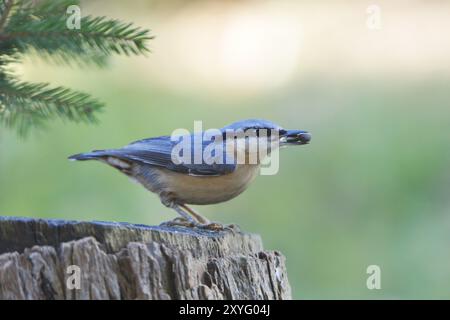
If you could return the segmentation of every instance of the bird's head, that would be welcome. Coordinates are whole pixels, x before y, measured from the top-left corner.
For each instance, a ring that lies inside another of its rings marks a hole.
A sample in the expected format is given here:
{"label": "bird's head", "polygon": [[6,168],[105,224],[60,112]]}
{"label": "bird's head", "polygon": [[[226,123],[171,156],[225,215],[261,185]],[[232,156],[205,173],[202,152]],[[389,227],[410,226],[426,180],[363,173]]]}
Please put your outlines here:
{"label": "bird's head", "polygon": [[237,138],[242,138],[254,137],[268,139],[273,143],[278,142],[280,146],[297,145],[304,145],[309,143],[311,139],[311,134],[303,130],[288,130],[268,120],[256,119],[249,119],[247,120],[237,121],[221,129],[224,134],[224,138],[226,133],[241,132],[245,133],[245,135],[240,135],[236,134]]}
{"label": "bird's head", "polygon": [[233,150],[236,157],[239,153],[244,154],[246,163],[249,158],[256,158],[258,163],[265,156],[261,154],[261,146],[266,147],[266,151],[264,154],[268,155],[274,150],[280,147],[295,145],[304,145],[309,143],[311,139],[311,135],[307,131],[299,130],[288,130],[270,121],[258,119],[249,119],[233,123],[221,129],[225,141],[229,150]]}

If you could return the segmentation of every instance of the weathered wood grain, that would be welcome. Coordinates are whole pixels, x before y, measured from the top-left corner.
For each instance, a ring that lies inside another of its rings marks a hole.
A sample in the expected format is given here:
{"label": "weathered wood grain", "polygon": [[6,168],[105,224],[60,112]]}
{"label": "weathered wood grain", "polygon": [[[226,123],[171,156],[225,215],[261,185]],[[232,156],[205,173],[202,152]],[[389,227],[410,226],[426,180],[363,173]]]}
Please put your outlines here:
{"label": "weathered wood grain", "polygon": [[[0,299],[291,299],[284,257],[277,251],[263,251],[261,238],[257,235],[243,233],[196,231],[191,229],[148,226],[106,222],[83,222],[2,217],[0,221]],[[71,273],[67,273],[67,268],[73,265],[80,266],[81,289],[69,289],[66,284]]]}

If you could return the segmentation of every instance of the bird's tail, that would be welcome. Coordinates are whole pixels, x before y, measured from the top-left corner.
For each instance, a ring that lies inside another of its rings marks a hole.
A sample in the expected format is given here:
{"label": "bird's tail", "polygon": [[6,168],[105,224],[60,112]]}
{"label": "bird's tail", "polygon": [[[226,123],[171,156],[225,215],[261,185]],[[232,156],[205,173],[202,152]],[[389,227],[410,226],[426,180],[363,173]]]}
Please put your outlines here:
{"label": "bird's tail", "polygon": [[129,175],[133,174],[131,173],[132,164],[129,160],[121,158],[118,150],[111,149],[113,150],[95,150],[91,152],[85,153],[76,154],[68,157],[69,160],[74,161],[97,160],[99,160],[108,164],[117,169],[125,174]]}
{"label": "bird's tail", "polygon": [[74,161],[96,160],[109,155],[109,154],[108,150],[93,150],[95,151],[84,153],[76,154],[69,157],[68,158],[69,160]]}

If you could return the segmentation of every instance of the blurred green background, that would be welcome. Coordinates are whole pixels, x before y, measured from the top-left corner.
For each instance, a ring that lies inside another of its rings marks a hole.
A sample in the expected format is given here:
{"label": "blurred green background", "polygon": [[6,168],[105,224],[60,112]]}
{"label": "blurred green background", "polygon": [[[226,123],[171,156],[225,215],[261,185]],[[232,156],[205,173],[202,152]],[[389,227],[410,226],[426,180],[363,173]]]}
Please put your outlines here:
{"label": "blurred green background", "polygon": [[[303,2],[272,1],[129,1],[85,1],[81,14],[107,15],[150,28],[157,38],[151,42],[152,53],[147,57],[114,58],[107,69],[83,69],[51,65],[31,56],[15,70],[24,80],[49,82],[88,92],[107,103],[97,126],[53,122],[45,131],[35,132],[28,139],[21,139],[13,132],[0,128],[0,214],[26,217],[125,221],[135,223],[156,224],[175,217],[175,213],[161,205],[157,197],[105,165],[93,162],[75,163],[65,160],[70,154],[102,148],[118,147],[140,138],[169,134],[176,128],[193,129],[193,120],[203,120],[206,128],[221,127],[236,120],[255,117],[269,119],[287,128],[306,129],[314,135],[309,146],[282,150],[279,174],[272,176],[262,176],[241,196],[227,203],[197,208],[210,219],[240,225],[243,230],[261,234],[266,248],[281,251],[286,257],[294,298],[302,299],[325,298],[450,298],[450,198],[448,194],[450,185],[450,45],[448,37],[450,3],[443,1],[378,1],[381,23],[377,31],[367,26],[369,1]],[[381,268],[381,290],[368,290],[366,268],[373,263]]]}

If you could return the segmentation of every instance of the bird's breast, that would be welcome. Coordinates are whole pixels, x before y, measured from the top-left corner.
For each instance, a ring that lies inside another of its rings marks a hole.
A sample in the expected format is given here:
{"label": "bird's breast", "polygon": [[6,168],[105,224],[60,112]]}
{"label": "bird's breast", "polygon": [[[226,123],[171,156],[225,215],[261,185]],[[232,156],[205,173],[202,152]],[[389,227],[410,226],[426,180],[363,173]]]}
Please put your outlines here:
{"label": "bird's breast", "polygon": [[257,175],[259,171],[259,165],[238,165],[235,171],[226,175],[216,176],[192,176],[175,172],[161,168],[152,168],[152,173],[153,181],[152,186],[146,186],[150,191],[158,193],[170,193],[177,202],[188,204],[211,204],[223,202],[232,199],[244,191]]}

